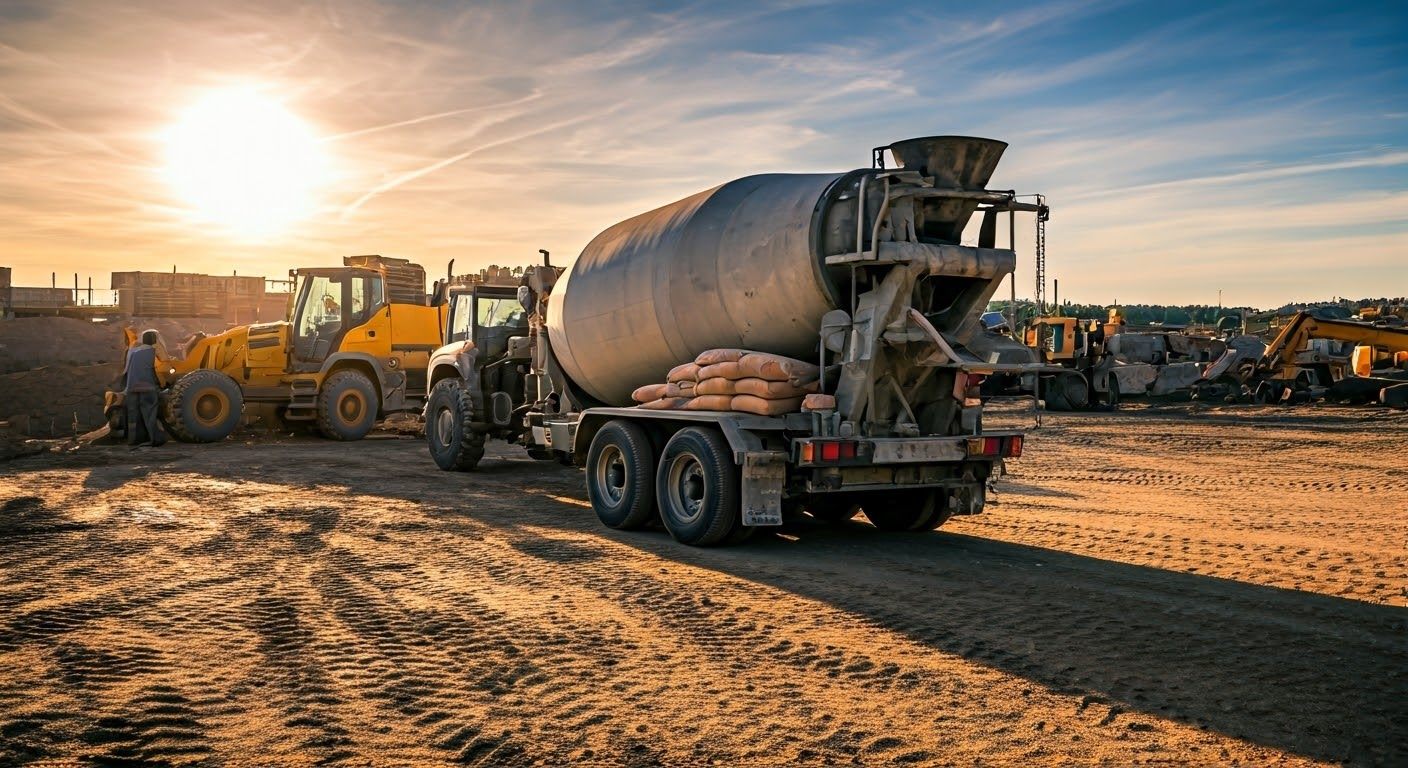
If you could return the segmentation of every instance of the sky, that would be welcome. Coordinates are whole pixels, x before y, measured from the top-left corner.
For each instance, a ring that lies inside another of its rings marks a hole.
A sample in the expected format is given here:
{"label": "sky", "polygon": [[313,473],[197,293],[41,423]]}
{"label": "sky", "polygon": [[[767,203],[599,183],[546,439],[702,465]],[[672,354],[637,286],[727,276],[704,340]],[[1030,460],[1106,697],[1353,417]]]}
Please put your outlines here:
{"label": "sky", "polygon": [[[1000,3],[783,1],[626,2],[397,0],[162,2],[91,0],[0,0],[0,266],[11,266],[16,285],[72,285],[74,272],[104,288],[112,271],[146,270],[282,276],[293,266],[334,266],[347,254],[378,253],[421,262],[430,274],[533,262],[544,247],[563,263],[612,223],[739,177],[762,172],[838,172],[870,166],[870,149],[909,137],[945,134],[985,136],[1010,143],[989,187],[1047,196],[1047,277],[1060,280],[1060,297],[1081,303],[1217,304],[1269,308],[1293,301],[1408,295],[1408,6],[1400,2],[1136,2],[1069,0]],[[1031,233],[1027,221],[1018,235],[1017,293],[1033,294]]]}

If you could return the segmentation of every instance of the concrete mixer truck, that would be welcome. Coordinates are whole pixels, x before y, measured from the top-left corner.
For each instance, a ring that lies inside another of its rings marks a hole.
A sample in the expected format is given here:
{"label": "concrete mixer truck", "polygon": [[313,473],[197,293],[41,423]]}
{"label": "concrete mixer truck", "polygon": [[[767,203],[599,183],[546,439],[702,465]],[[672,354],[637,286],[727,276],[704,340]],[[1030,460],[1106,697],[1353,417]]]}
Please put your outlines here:
{"label": "concrete mixer truck", "polygon": [[[987,482],[1003,460],[1021,455],[1023,437],[1018,431],[983,431],[979,384],[994,371],[1023,371],[978,331],[980,312],[1016,264],[1011,242],[1017,212],[1046,212],[1009,192],[984,189],[1007,144],[989,139],[944,136],[906,140],[873,150],[871,168],[831,174],[769,174],[744,177],[619,223],[597,235],[570,267],[554,267],[548,257],[523,270],[517,284],[486,282],[455,298],[445,346],[433,353],[427,377],[426,435],[432,457],[443,470],[473,469],[488,438],[524,445],[531,456],[584,467],[589,501],[603,525],[633,530],[660,522],[678,542],[701,546],[734,543],[795,513],[838,522],[863,512],[873,525],[886,530],[932,531],[955,514],[976,514],[984,509]],[[652,410],[633,406],[632,392],[705,351],[722,348],[753,350],[814,363],[818,396],[796,412],[768,416],[729,410]],[[976,214],[976,245],[962,245],[966,227]],[[997,248],[999,219],[1006,218],[1009,248]]]}

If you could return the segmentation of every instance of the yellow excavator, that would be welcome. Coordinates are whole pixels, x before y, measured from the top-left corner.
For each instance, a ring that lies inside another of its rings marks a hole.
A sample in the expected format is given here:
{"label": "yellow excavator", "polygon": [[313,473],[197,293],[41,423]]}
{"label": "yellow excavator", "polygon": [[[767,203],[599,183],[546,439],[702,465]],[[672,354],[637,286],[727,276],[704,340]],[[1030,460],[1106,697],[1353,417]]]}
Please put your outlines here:
{"label": "yellow excavator", "polygon": [[1383,360],[1392,368],[1408,360],[1408,327],[1319,318],[1301,311],[1291,319],[1254,363],[1241,365],[1236,375],[1244,385],[1251,388],[1255,399],[1262,402],[1293,400],[1298,394],[1323,390],[1345,399],[1379,398],[1383,388],[1401,384],[1397,380],[1353,375],[1353,355],[1332,354],[1323,347],[1312,344],[1313,340],[1327,340],[1352,344],[1367,358],[1363,367],[1368,370],[1376,360]]}
{"label": "yellow excavator", "polygon": [[[427,369],[431,353],[440,345],[446,306],[431,306],[426,299],[424,269],[406,260],[373,255],[345,257],[343,267],[295,269],[289,273],[295,287],[287,320],[239,327],[214,335],[197,334],[171,350],[158,345],[158,378],[163,388],[160,413],[163,424],[175,439],[190,442],[212,442],[224,439],[239,425],[245,404],[263,404],[282,422],[308,424],[332,440],[361,440],[383,414],[420,410],[425,399]],[[122,398],[108,396],[109,425],[116,423]],[[128,329],[129,347],[136,336]]]}

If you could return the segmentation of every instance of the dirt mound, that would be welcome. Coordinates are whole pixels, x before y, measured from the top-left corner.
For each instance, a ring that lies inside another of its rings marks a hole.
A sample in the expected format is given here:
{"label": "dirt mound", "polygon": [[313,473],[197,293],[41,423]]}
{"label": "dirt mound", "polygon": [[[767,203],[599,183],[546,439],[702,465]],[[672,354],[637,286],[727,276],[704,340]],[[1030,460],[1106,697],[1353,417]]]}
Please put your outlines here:
{"label": "dirt mound", "polygon": [[125,350],[123,327],[158,330],[172,348],[195,332],[216,333],[226,330],[224,322],[201,319],[133,319],[126,323],[95,323],[64,317],[19,318],[0,322],[0,419],[9,419],[13,431],[32,437],[67,437],[102,426],[103,392],[116,386]]}
{"label": "dirt mound", "polygon": [[31,437],[65,437],[90,431],[103,424],[103,399],[105,391],[115,386],[122,369],[120,361],[86,366],[55,365],[22,372],[0,375],[0,391],[5,394],[0,400],[0,417],[8,420],[16,431]]}
{"label": "dirt mound", "polygon": [[71,318],[57,317],[37,317],[33,318],[21,318],[0,322],[0,373],[12,373],[56,364],[85,365],[114,362],[121,362],[123,349],[122,329],[118,325],[93,323]]}

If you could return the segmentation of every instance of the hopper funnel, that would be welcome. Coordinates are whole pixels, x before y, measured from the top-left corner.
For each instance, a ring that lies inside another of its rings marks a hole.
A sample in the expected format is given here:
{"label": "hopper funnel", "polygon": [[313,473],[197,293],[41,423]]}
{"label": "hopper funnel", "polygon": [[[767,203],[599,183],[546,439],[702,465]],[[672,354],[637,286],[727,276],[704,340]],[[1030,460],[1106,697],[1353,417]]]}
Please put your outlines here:
{"label": "hopper funnel", "polygon": [[969,189],[981,189],[985,187],[1008,143],[991,139],[957,136],[931,136],[904,140],[890,144],[889,148],[896,163],[905,169],[918,171],[922,175],[935,177],[935,186]]}
{"label": "hopper funnel", "polygon": [[[909,139],[893,143],[888,147],[896,163],[905,170],[914,170],[924,176],[933,177],[935,187],[974,190],[984,189],[1008,144],[1001,141],[975,137],[953,136],[932,136]],[[977,206],[976,201],[950,198],[925,200],[918,224],[922,238],[947,242],[959,242],[969,219]]]}

